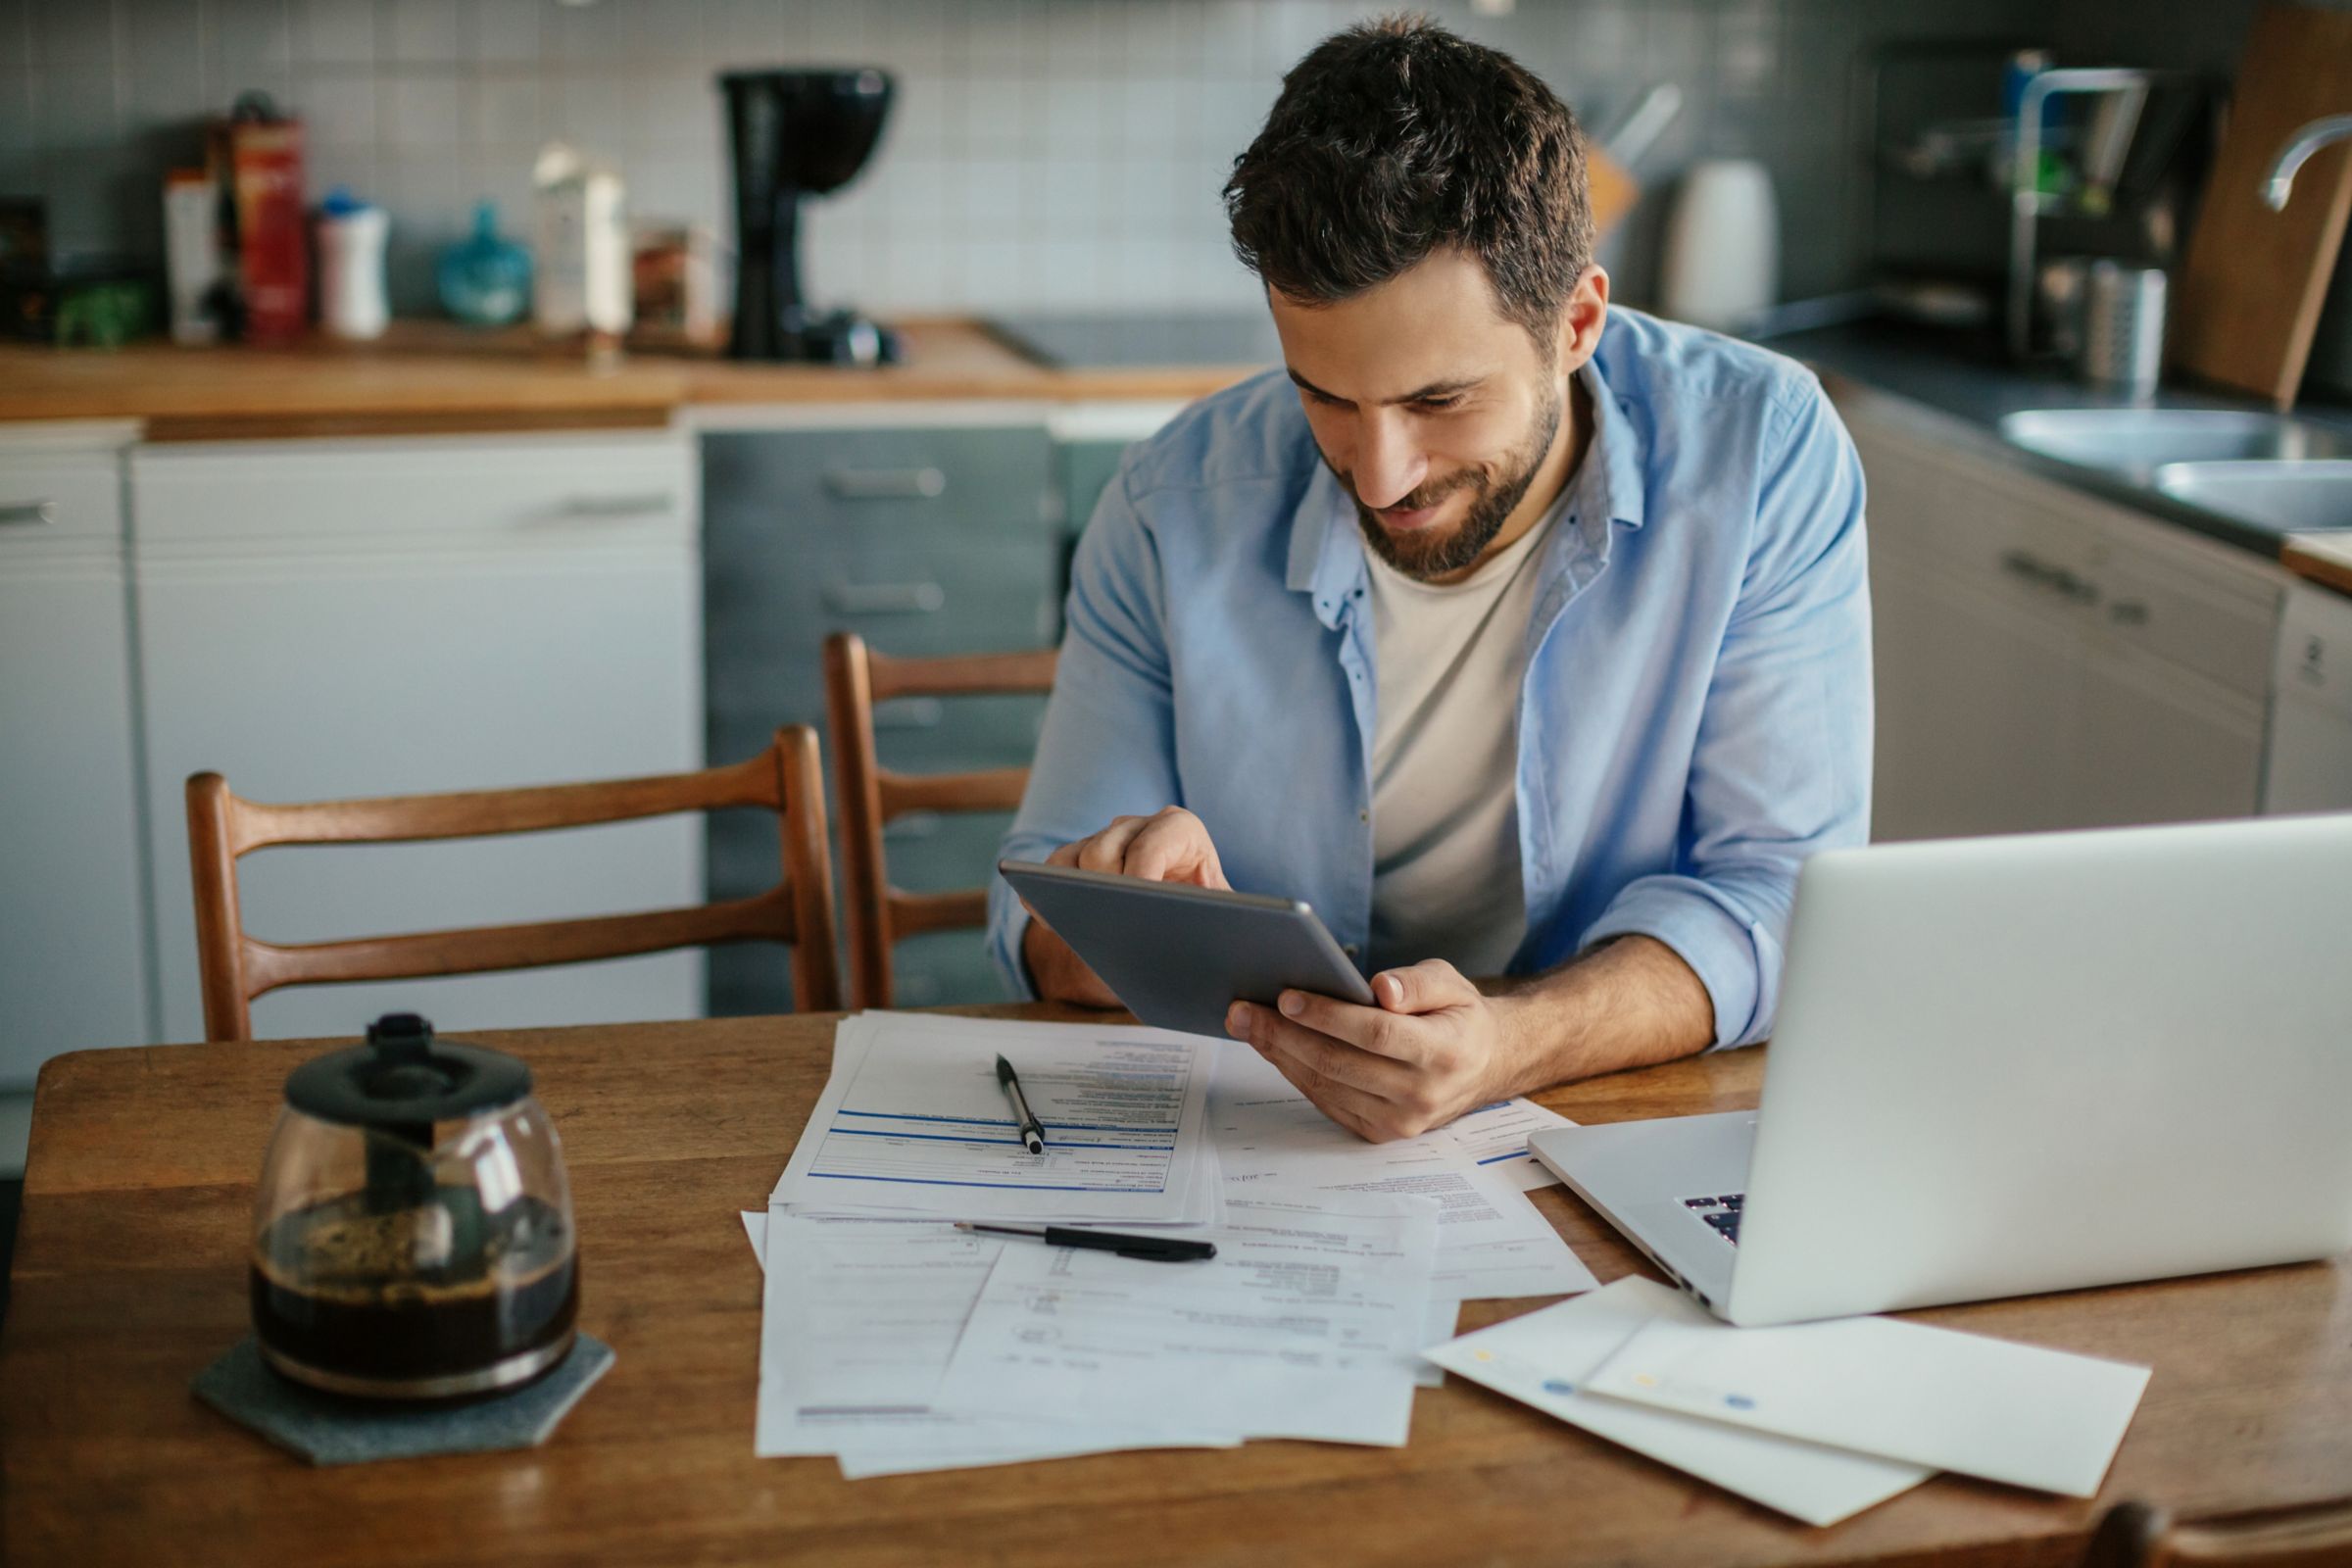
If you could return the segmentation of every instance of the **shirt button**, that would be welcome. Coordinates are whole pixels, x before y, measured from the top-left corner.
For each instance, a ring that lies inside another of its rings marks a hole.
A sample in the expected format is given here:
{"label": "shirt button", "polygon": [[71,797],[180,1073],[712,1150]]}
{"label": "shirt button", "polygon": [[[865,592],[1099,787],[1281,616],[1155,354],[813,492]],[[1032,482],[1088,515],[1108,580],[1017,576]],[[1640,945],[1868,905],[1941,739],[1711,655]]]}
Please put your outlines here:
{"label": "shirt button", "polygon": [[1368,822],[1369,818],[1368,809],[1359,809],[1359,822]]}
{"label": "shirt button", "polygon": [[1357,956],[1359,950],[1357,944],[1345,944],[1342,948],[1343,955],[1351,958]]}

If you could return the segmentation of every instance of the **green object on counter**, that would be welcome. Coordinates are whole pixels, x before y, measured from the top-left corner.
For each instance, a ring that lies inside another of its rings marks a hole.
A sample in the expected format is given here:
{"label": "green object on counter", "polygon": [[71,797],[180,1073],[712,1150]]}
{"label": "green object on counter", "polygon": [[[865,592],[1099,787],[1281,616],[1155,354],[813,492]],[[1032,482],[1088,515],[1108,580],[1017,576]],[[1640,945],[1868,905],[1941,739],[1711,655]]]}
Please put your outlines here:
{"label": "green object on counter", "polygon": [[484,326],[504,325],[520,319],[529,309],[532,267],[530,255],[520,246],[498,237],[495,205],[485,200],[476,206],[472,234],[444,252],[437,269],[437,290],[443,307],[458,320]]}
{"label": "green object on counter", "polygon": [[154,287],[144,280],[114,280],[62,284],[53,323],[52,339],[56,346],[113,348],[154,331],[156,303]]}

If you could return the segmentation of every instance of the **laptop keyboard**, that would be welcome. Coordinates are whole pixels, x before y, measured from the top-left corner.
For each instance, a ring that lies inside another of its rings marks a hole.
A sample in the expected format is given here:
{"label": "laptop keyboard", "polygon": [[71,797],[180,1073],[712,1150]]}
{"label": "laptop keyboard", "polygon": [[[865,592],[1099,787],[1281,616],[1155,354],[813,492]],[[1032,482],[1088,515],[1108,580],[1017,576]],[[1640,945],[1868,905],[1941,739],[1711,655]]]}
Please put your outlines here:
{"label": "laptop keyboard", "polygon": [[1737,1246],[1744,1196],[1743,1192],[1729,1195],[1693,1197],[1683,1200],[1684,1206],[1691,1211],[1730,1244]]}

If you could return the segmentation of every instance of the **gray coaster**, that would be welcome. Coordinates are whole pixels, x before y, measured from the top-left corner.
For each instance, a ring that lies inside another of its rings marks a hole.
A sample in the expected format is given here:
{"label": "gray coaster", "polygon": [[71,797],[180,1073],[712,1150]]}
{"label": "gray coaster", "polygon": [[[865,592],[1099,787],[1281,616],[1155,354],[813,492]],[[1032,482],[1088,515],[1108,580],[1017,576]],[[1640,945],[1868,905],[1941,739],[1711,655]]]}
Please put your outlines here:
{"label": "gray coaster", "polygon": [[587,1390],[614,1363],[615,1353],[602,1342],[580,1333],[563,1362],[536,1382],[514,1393],[452,1405],[414,1408],[349,1398],[314,1391],[278,1374],[264,1361],[254,1337],[246,1337],[194,1379],[191,1391],[212,1407],[318,1466],[438,1454],[488,1451],[535,1446],[544,1442]]}

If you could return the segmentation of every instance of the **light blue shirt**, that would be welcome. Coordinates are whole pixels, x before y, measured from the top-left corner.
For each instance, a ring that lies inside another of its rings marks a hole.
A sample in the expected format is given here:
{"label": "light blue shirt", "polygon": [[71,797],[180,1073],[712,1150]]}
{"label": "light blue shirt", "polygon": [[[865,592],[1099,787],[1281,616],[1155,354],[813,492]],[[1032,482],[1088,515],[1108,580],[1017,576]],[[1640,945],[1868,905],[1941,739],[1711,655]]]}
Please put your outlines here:
{"label": "light blue shirt", "polygon": [[[1597,426],[1543,556],[1518,702],[1517,813],[1521,875],[1527,933],[1509,972],[1539,973],[1614,935],[1648,934],[1682,956],[1711,995],[1717,1047],[1752,1043],[1770,1034],[1796,874],[1805,857],[1867,839],[1873,716],[1862,470],[1845,431],[1810,370],[1755,346],[1615,308],[1584,375]],[[1090,522],[1076,554],[1060,661],[1030,782],[1003,854],[1033,860],[1124,815],[1179,804],[1201,817],[1235,888],[1307,900],[1351,954],[1366,950],[1374,887],[1369,765],[1378,699],[1365,551],[1350,501],[1321,460],[1293,385],[1275,371],[1202,400],[1130,454]],[[1015,993],[1033,993],[1019,950],[1028,915],[1000,877],[991,885],[989,942]]]}

